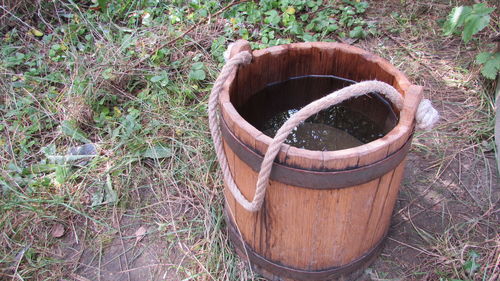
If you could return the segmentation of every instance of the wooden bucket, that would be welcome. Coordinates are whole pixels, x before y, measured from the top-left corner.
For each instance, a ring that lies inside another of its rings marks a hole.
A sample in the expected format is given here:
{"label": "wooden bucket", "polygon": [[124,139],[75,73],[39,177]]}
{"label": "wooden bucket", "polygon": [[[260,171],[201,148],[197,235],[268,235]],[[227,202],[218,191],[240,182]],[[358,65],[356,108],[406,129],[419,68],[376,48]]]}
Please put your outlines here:
{"label": "wooden bucket", "polygon": [[[260,165],[271,139],[248,123],[236,110],[253,95],[270,83],[304,75],[333,75],[357,81],[378,80],[392,85],[404,98],[404,108],[400,111],[394,109],[399,118],[397,125],[384,137],[357,147],[335,151],[314,151],[283,145],[274,163],[262,208],[257,212],[249,212],[236,202],[226,185],[224,192],[226,201],[225,209],[230,237],[239,255],[245,260],[249,259],[255,270],[270,280],[349,280],[361,274],[380,252],[390,224],[390,220],[403,174],[405,158],[410,146],[414,127],[414,115],[422,96],[422,87],[411,85],[405,76],[385,60],[356,47],[337,43],[297,43],[253,51],[251,63],[235,69],[226,82],[219,98],[219,104],[222,116],[220,125],[224,143],[224,150],[235,182],[242,193],[249,201],[253,198]],[[232,51],[232,55],[242,50],[250,50],[247,41],[237,43]]]}

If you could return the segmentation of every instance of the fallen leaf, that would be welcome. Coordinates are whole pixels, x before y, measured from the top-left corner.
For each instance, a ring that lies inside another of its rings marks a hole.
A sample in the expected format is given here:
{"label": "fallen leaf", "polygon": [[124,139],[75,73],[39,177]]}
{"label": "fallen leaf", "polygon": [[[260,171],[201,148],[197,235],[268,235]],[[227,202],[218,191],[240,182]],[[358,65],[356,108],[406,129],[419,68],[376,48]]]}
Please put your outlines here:
{"label": "fallen leaf", "polygon": [[44,33],[37,29],[31,29],[30,31],[34,36],[38,37],[42,37],[44,34]]}
{"label": "fallen leaf", "polygon": [[147,230],[147,228],[143,226],[142,226],[138,228],[135,233],[136,239],[136,243],[140,242],[144,237]]}
{"label": "fallen leaf", "polygon": [[63,225],[59,223],[55,223],[52,227],[51,232],[52,237],[57,238],[59,238],[63,236],[65,232],[65,229]]}

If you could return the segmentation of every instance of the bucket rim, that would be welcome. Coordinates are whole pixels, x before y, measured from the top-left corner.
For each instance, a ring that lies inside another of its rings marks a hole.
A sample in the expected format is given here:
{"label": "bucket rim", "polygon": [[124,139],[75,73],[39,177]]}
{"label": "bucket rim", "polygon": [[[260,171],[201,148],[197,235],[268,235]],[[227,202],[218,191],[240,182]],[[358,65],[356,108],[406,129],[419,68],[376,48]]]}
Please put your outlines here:
{"label": "bucket rim", "polygon": [[391,76],[397,84],[395,88],[404,97],[404,107],[399,113],[399,120],[395,127],[384,136],[371,142],[350,148],[332,151],[322,151],[305,149],[283,144],[275,161],[281,164],[308,169],[342,169],[356,167],[371,164],[380,160],[401,148],[412,134],[414,129],[414,119],[416,107],[415,103],[421,96],[421,87],[412,85],[406,76],[386,60],[363,49],[342,43],[326,42],[307,42],[280,45],[252,52],[253,60],[249,66],[241,66],[233,71],[224,84],[219,100],[222,116],[230,131],[242,142],[263,156],[273,139],[256,128],[241,116],[231,101],[229,90],[240,68],[251,67],[253,61],[269,56],[284,56],[290,52],[311,49],[329,50],[356,55],[365,60],[374,64]]}

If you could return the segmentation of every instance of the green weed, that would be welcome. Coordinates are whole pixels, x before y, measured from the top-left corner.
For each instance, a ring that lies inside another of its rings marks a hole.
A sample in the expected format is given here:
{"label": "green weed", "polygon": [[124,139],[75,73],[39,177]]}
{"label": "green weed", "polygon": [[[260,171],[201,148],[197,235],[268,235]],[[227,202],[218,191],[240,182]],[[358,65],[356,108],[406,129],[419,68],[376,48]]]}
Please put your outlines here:
{"label": "green weed", "polygon": [[[491,13],[496,9],[493,7],[488,7],[487,3],[479,3],[472,6],[460,6],[453,8],[443,26],[443,33],[445,36],[449,36],[453,34],[461,34],[461,37],[464,43],[468,43],[477,33],[489,26],[493,31],[493,33],[498,33],[498,30],[500,23],[494,23],[490,25]],[[483,76],[494,81],[500,71],[500,52],[496,51],[491,52],[481,52],[476,57],[476,63],[482,65],[481,72]]]}

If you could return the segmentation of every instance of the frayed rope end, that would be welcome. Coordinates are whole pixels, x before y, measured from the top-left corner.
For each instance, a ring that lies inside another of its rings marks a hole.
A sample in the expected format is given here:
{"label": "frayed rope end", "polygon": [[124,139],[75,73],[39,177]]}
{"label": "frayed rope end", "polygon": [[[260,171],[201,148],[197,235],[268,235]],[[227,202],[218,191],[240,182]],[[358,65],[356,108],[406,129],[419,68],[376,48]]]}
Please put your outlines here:
{"label": "frayed rope end", "polygon": [[439,113],[432,105],[429,99],[423,99],[419,105],[419,106],[416,113],[416,117],[417,127],[418,129],[427,130],[427,131],[432,129],[435,125],[439,119]]}
{"label": "frayed rope end", "polygon": [[234,43],[230,43],[227,48],[225,52],[224,50],[223,56],[226,63],[229,59],[230,58],[231,50],[234,45]]}

